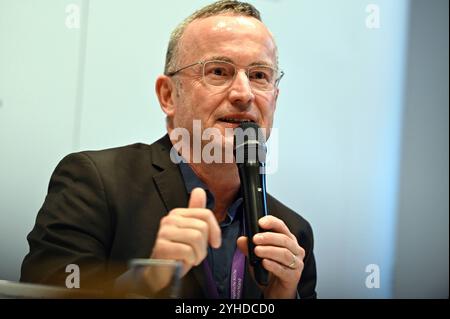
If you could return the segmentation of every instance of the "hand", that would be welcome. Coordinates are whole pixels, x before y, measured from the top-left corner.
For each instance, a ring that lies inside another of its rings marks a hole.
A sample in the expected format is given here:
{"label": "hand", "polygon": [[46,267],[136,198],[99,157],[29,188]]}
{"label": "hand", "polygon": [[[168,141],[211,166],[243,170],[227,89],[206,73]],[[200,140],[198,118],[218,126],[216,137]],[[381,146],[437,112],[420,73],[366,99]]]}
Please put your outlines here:
{"label": "hand", "polygon": [[[219,248],[221,244],[221,231],[218,223],[212,211],[206,208],[206,193],[202,188],[197,188],[192,191],[189,203],[188,208],[177,208],[170,211],[169,214],[161,219],[159,229],[153,250],[150,258],[157,259],[169,259],[182,261],[183,264],[181,276],[184,276],[192,267],[200,264],[207,255],[208,242],[214,248]],[[153,274],[147,274],[150,281],[155,281],[156,277],[161,284],[156,285],[163,287],[167,284],[169,280],[159,278]],[[156,286],[153,282],[152,286]]]}
{"label": "hand", "polygon": [[[264,298],[296,298],[297,292],[297,287],[304,267],[303,260],[305,256],[305,251],[298,243],[296,237],[292,234],[283,221],[271,215],[262,218],[258,221],[260,227],[266,230],[272,230],[257,234],[253,237],[253,241],[256,246],[254,251],[256,255],[262,259],[262,265],[269,273],[269,284],[265,287],[261,287],[264,293]],[[238,247],[247,257],[248,253],[247,237],[241,236],[237,242]]]}

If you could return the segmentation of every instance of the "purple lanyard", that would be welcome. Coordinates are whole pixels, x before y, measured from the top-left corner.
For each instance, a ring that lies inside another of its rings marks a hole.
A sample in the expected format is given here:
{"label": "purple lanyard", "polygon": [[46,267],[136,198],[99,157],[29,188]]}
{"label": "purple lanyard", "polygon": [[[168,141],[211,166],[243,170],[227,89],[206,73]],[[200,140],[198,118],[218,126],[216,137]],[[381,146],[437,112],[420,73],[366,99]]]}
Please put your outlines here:
{"label": "purple lanyard", "polygon": [[[230,286],[230,299],[242,299],[243,283],[245,267],[245,256],[237,246],[233,256],[231,271]],[[206,258],[205,258],[203,262],[203,267],[206,274],[207,287],[209,296],[215,299],[220,299],[217,288],[212,272],[211,268]],[[243,222],[245,230],[245,221],[244,224]]]}

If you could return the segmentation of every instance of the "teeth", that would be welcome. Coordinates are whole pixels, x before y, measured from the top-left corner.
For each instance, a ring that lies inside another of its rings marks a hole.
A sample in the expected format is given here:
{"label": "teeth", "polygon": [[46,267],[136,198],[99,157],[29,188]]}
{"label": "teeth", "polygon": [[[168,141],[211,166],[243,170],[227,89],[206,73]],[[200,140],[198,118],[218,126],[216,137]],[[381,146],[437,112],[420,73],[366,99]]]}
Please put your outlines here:
{"label": "teeth", "polygon": [[223,121],[233,123],[239,123],[248,122],[252,122],[251,120],[245,119],[240,119],[226,118],[222,118],[224,119],[220,119]]}

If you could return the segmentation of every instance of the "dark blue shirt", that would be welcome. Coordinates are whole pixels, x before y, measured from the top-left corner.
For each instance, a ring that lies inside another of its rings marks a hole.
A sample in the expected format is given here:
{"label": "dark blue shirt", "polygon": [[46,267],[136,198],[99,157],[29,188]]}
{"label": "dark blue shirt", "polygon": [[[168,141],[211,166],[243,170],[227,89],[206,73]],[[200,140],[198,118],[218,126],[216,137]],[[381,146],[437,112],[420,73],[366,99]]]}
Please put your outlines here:
{"label": "dark blue shirt", "polygon": [[[214,280],[215,280],[218,292],[220,298],[230,298],[230,282],[232,261],[236,246],[236,241],[240,234],[240,221],[242,214],[242,197],[238,197],[228,208],[226,217],[220,224],[222,239],[222,244],[220,248],[214,249],[208,246],[208,252],[207,259],[211,269]],[[209,191],[207,187],[197,176],[190,166],[184,162],[180,162],[180,168],[188,194],[195,188],[199,187],[204,189],[207,195],[207,208],[213,210],[215,202],[213,194]]]}

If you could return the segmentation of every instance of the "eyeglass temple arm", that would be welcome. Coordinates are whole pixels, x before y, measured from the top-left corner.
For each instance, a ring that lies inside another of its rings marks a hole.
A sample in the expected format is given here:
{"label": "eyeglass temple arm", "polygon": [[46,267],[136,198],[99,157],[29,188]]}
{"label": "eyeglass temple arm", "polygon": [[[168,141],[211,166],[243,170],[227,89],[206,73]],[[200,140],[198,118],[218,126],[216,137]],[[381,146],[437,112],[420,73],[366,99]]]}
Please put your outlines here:
{"label": "eyeglass temple arm", "polygon": [[165,75],[169,76],[173,76],[178,73],[188,68],[199,64],[203,64],[205,62],[200,61],[198,62],[196,62],[181,68],[177,70],[172,72],[169,72]]}

